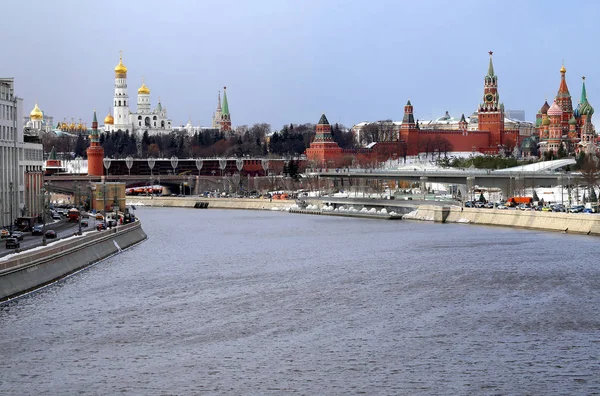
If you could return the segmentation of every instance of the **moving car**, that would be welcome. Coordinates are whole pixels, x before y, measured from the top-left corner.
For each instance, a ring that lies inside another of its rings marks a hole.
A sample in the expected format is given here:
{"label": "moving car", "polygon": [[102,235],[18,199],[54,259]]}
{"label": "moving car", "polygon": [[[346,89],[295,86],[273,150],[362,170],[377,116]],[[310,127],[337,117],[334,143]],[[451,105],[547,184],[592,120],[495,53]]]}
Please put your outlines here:
{"label": "moving car", "polygon": [[15,249],[20,248],[20,243],[18,239],[13,237],[8,237],[6,240],[6,241],[5,245],[7,249]]}
{"label": "moving car", "polygon": [[20,241],[24,239],[24,233],[20,231],[13,231],[10,237],[12,237],[18,239]]}
{"label": "moving car", "polygon": [[100,213],[98,213],[95,215],[95,219],[98,220],[104,220],[104,216]]}
{"label": "moving car", "polygon": [[105,223],[98,223],[96,226],[97,231],[99,231],[106,230],[107,228]]}
{"label": "moving car", "polygon": [[3,228],[0,232],[1,234],[1,238],[5,238],[9,237],[10,233],[8,230],[4,229]]}
{"label": "moving car", "polygon": [[45,234],[46,238],[57,238],[57,235],[56,231],[52,230],[47,230]]}
{"label": "moving car", "polygon": [[36,225],[33,227],[32,234],[33,235],[43,235],[43,226],[41,225]]}

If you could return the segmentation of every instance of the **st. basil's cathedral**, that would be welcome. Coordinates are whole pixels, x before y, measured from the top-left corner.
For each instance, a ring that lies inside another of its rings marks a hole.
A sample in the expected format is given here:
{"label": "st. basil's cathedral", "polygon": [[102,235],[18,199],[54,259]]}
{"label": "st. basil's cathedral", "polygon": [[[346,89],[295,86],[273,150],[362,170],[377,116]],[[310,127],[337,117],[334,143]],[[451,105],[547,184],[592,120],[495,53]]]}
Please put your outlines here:
{"label": "st. basil's cathedral", "polygon": [[580,99],[577,107],[573,110],[572,99],[566,81],[566,69],[563,64],[560,70],[561,80],[557,94],[551,106],[546,101],[536,115],[536,128],[539,139],[541,156],[551,153],[557,154],[562,144],[565,153],[578,153],[582,151],[588,153],[595,152],[597,148],[597,136],[591,119],[594,111],[588,100],[585,84],[585,77],[582,77],[582,87]]}

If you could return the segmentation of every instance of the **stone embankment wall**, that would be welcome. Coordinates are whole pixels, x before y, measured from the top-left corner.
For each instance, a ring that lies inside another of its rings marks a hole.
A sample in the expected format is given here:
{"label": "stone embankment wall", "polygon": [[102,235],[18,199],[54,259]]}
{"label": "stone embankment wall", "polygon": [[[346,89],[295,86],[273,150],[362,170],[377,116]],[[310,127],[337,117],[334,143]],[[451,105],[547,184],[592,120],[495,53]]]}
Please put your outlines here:
{"label": "stone embankment wall", "polygon": [[208,202],[208,209],[236,209],[259,210],[273,210],[277,209],[282,210],[289,208],[296,203],[292,200],[272,200],[271,202],[267,199],[224,198],[174,197],[152,197],[134,196],[126,198],[128,204],[156,207],[184,207],[193,208],[197,202]]}
{"label": "stone embankment wall", "polygon": [[86,235],[52,243],[43,248],[21,253],[8,260],[0,261],[0,301],[2,301],[37,288],[54,281],[112,255],[126,248],[145,240],[147,237],[139,221],[101,232],[92,232]]}
{"label": "stone embankment wall", "polygon": [[600,215],[595,214],[542,212],[532,211],[488,209],[462,208],[455,206],[437,206],[421,205],[414,211],[402,217],[408,219],[455,223],[502,226],[583,234],[592,235],[600,235]]}

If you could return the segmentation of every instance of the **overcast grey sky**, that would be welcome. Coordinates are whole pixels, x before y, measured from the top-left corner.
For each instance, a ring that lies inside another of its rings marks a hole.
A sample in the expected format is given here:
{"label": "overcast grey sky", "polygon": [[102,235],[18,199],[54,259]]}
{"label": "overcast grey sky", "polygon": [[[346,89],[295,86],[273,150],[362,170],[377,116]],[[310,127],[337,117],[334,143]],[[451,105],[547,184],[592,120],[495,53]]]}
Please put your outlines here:
{"label": "overcast grey sky", "polygon": [[216,103],[217,91],[226,84],[233,125],[267,122],[279,129],[284,123],[317,122],[322,111],[332,121],[350,126],[363,120],[402,119],[403,105],[410,99],[420,120],[441,116],[447,109],[454,117],[473,112],[481,100],[489,50],[493,50],[495,70],[499,78],[499,93],[507,109],[524,109],[530,121],[547,96],[550,102],[558,90],[562,58],[567,69],[567,80],[576,105],[581,89],[581,76],[585,74],[588,97],[592,105],[600,105],[600,70],[596,39],[600,3],[544,1],[383,1],[294,0],[214,1],[128,1],[23,0],[3,2],[2,49],[0,76],[16,78],[16,91],[24,100],[27,114],[37,100],[43,111],[59,120],[82,117],[89,125],[94,107],[103,119],[112,101],[115,68],[120,50],[124,51],[130,97],[135,97],[143,75],[150,89],[154,106],[159,95],[175,125],[185,124],[190,116],[194,124],[209,125]]}

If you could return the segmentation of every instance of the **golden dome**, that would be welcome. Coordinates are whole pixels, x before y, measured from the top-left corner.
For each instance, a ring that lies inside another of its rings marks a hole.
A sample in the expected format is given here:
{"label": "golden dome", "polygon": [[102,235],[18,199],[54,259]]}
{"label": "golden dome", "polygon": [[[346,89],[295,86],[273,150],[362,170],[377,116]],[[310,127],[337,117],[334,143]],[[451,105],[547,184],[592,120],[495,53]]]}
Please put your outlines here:
{"label": "golden dome", "polygon": [[80,122],[77,126],[77,130],[79,130],[79,131],[83,129],[83,126]]}
{"label": "golden dome", "polygon": [[69,129],[71,130],[74,130],[75,128],[75,124],[73,122],[69,125]]}
{"label": "golden dome", "polygon": [[33,120],[42,120],[43,118],[43,114],[41,110],[39,108],[37,103],[36,103],[34,108],[30,113],[30,119]]}
{"label": "golden dome", "polygon": [[113,116],[109,113],[105,118],[104,120],[104,124],[107,125],[112,125],[114,124],[114,120]]}
{"label": "golden dome", "polygon": [[63,122],[62,124],[61,122],[61,126],[60,129],[63,130],[67,130],[68,128],[68,124],[65,123],[67,122]]}
{"label": "golden dome", "polygon": [[138,90],[138,94],[150,94],[150,90],[149,89],[145,84],[144,82],[143,82],[141,87]]}
{"label": "golden dome", "polygon": [[564,65],[565,64],[563,64],[560,70],[561,73],[566,73],[566,69]]}
{"label": "golden dome", "polygon": [[123,63],[122,60],[122,52],[120,56],[120,60],[119,64],[114,68],[116,77],[126,77],[127,69]]}

